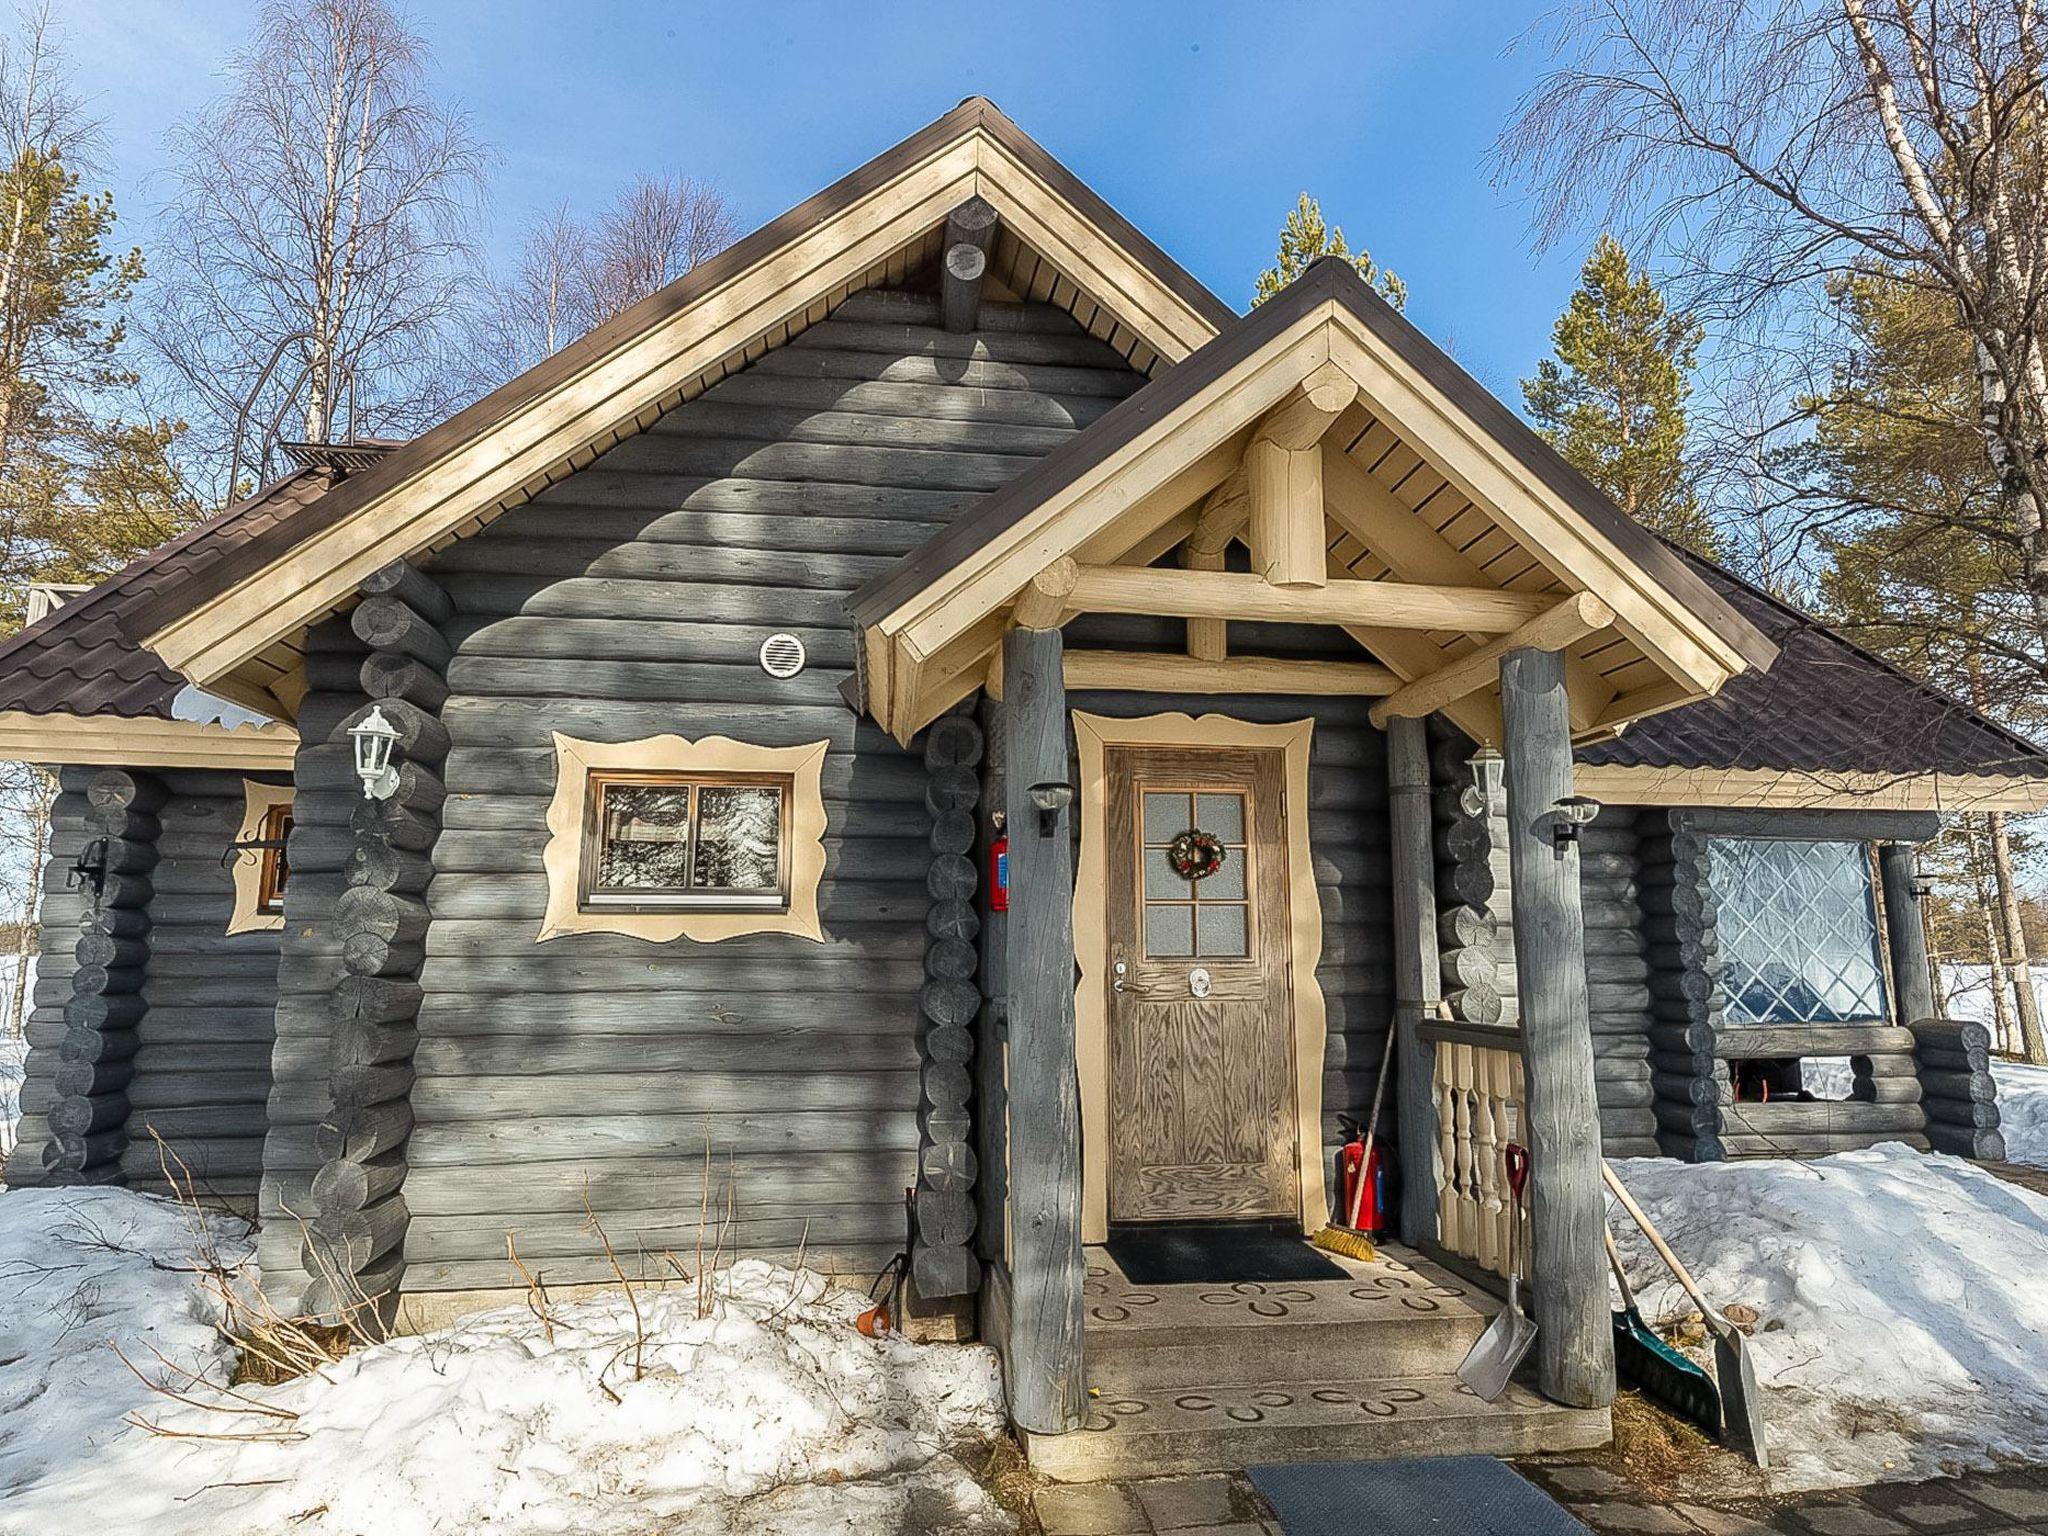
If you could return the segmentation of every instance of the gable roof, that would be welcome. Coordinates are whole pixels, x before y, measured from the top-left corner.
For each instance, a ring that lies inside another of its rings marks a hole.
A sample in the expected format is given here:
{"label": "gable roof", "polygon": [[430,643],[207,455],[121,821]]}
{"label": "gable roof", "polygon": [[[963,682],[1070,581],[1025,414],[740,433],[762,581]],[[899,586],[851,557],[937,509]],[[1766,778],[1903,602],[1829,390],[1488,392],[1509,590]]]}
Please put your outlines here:
{"label": "gable roof", "polygon": [[119,572],[0,643],[0,712],[173,719],[172,701],[186,680],[135,640],[132,616],[165,587],[201,578],[237,548],[284,525],[329,492],[341,477],[326,468],[300,468],[274,481],[220,513],[133,560]]}
{"label": "gable roof", "polygon": [[[1625,515],[1380,297],[1344,260],[1322,259],[1280,293],[969,512],[849,600],[863,639],[870,710],[900,736],[918,728],[973,678],[973,655],[1000,640],[999,611],[1056,559],[1145,564],[1172,545],[1205,496],[1236,469],[1258,421],[1313,377],[1355,397],[1361,443],[1377,427],[1453,491],[1438,516],[1469,517],[1475,528],[1455,542],[1330,440],[1322,446],[1334,590],[1380,579],[1450,588],[1460,598],[1498,587],[1523,603],[1587,592],[1613,605],[1613,628],[1583,642],[1571,661],[1576,726],[1583,732],[1614,719],[1716,691],[1730,675],[1771,662],[1777,649],[1665,545]],[[1352,631],[1404,679],[1436,671],[1465,653],[1463,635]],[[1388,535],[1374,541],[1345,510],[1360,497],[1372,500]],[[1484,740],[1499,737],[1476,701],[1451,712]],[[1494,541],[1484,563],[1464,551],[1486,538]],[[1413,560],[1381,547],[1398,541]]]}
{"label": "gable roof", "polygon": [[[482,525],[819,318],[851,292],[891,280],[936,256],[950,212],[974,196],[993,204],[1000,218],[993,272],[1012,291],[1060,304],[1145,372],[1185,356],[1233,318],[1233,312],[985,99],[975,97],[542,363],[364,470],[283,525],[235,542],[204,570],[166,581],[123,615],[123,628],[193,680],[243,698],[295,664],[295,636],[309,622],[350,602],[364,575]],[[224,680],[267,650],[270,654],[237,691]]]}
{"label": "gable roof", "polygon": [[1578,761],[1591,766],[1654,769],[1765,770],[1826,777],[1936,774],[1966,778],[2018,777],[2048,783],[2048,752],[1864,649],[1817,619],[1697,557],[1681,556],[1738,611],[1780,648],[1776,665],[1733,678],[1716,697],[1638,720],[1615,738],[1581,748]]}

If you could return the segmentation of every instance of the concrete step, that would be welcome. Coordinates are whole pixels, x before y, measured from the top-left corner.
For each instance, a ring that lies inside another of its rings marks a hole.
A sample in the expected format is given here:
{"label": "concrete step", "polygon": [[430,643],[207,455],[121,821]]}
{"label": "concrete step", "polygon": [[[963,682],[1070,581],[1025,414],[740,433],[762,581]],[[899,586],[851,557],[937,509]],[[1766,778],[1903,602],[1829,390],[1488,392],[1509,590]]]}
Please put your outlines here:
{"label": "concrete step", "polygon": [[1487,1404],[1447,1376],[1306,1380],[1290,1383],[1185,1385],[1092,1396],[1086,1428],[1061,1436],[1026,1434],[1026,1451],[1035,1470],[1061,1481],[1084,1482],[1225,1470],[1283,1462],[1470,1454],[1510,1456],[1591,1448],[1608,1442],[1612,1427],[1608,1411],[1560,1408],[1517,1383],[1497,1403]]}
{"label": "concrete step", "polygon": [[1384,1379],[1452,1374],[1499,1308],[1498,1301],[1412,1255],[1384,1255],[1368,1263],[1341,1261],[1346,1277],[1336,1280],[1143,1287],[1128,1282],[1103,1253],[1092,1253],[1085,1293],[1085,1348],[1090,1388],[1106,1394],[1133,1392],[1185,1382],[1281,1382],[1341,1378]]}

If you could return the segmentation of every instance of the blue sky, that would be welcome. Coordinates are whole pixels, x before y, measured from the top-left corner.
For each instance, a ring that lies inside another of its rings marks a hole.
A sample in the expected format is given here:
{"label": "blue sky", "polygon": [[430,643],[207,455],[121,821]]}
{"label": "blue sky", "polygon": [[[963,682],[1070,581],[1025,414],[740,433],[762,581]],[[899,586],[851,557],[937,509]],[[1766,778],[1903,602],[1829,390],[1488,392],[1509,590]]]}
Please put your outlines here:
{"label": "blue sky", "polygon": [[[1541,65],[1539,49],[1511,49],[1548,7],[1489,3],[1041,4],[999,12],[956,5],[589,3],[585,0],[414,0],[407,8],[431,42],[444,95],[462,105],[498,156],[485,232],[494,254],[513,248],[531,215],[562,200],[588,211],[641,170],[680,171],[718,184],[752,228],[972,94],[986,94],[1227,301],[1242,309],[1297,191],[1311,190],[1350,238],[1408,281],[1411,317],[1513,405],[1573,284],[1583,244],[1535,260],[1516,199],[1491,187],[1490,142]],[[246,34],[255,6],[242,0],[59,0],[82,88],[107,126],[109,178],[133,239],[148,247],[150,214],[169,192],[161,177],[163,129],[221,90],[220,64]]]}

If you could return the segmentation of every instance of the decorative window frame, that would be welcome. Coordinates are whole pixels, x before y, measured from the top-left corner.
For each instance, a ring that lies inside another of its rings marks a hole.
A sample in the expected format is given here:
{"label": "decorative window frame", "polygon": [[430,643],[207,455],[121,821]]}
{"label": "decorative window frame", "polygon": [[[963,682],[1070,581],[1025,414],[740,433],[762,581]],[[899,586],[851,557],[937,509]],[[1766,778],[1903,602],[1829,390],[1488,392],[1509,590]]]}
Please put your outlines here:
{"label": "decorative window frame", "polygon": [[[823,943],[817,896],[825,862],[822,769],[829,742],[824,740],[788,747],[766,747],[714,735],[694,741],[668,734],[615,744],[588,741],[553,732],[557,777],[547,819],[550,836],[542,857],[549,895],[535,943],[577,933],[614,933],[658,943],[684,938],[709,943],[743,935],[783,933]],[[790,781],[787,828],[788,901],[786,907],[719,909],[686,906],[636,911],[601,905],[585,909],[581,899],[594,774],[781,775]]]}
{"label": "decorative window frame", "polygon": [[[233,904],[225,934],[283,930],[286,915],[281,911],[266,911],[261,907],[266,858],[237,853],[232,862]],[[261,839],[265,822],[272,810],[291,807],[295,799],[294,785],[274,784],[244,779],[243,784],[245,806],[243,818],[233,840],[238,845]]]}

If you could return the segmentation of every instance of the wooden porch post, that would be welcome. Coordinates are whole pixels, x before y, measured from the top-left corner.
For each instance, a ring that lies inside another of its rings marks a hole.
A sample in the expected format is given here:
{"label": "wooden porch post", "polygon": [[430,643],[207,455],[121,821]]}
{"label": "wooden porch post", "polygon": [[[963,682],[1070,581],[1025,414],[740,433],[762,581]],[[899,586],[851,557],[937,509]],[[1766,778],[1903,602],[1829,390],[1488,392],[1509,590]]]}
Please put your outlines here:
{"label": "wooden porch post", "polygon": [[1526,1074],[1534,1285],[1540,1331],[1537,1344],[1539,1386],[1546,1396],[1573,1407],[1603,1407],[1615,1397],[1615,1369],[1601,1231],[1604,1205],[1577,841],[1557,842],[1557,802],[1572,793],[1572,751],[1562,653],[1523,648],[1505,655],[1500,672],[1511,889]]}
{"label": "wooden porch post", "polygon": [[1911,843],[1889,842],[1880,845],[1878,854],[1885,909],[1887,939],[1896,991],[1897,1023],[1904,1025],[1942,1016],[1934,994],[1921,900],[1917,892],[1917,852]]}
{"label": "wooden porch post", "polygon": [[1084,1411],[1080,1135],[1074,994],[1072,812],[1064,806],[1045,830],[1030,787],[1071,784],[1061,631],[1019,627],[1007,631],[1003,647],[1005,690],[1005,804],[1009,839],[1010,899],[1006,921],[1009,1060],[1009,1180],[1012,1220],[1012,1301],[1006,1362],[1011,1416],[1025,1430],[1052,1435],[1078,1428]]}
{"label": "wooden porch post", "polygon": [[1422,1021],[1435,1015],[1440,989],[1430,798],[1430,767],[1424,719],[1397,716],[1387,722],[1396,995],[1393,1022],[1396,1033],[1395,1093],[1400,1175],[1399,1229],[1402,1241],[1411,1246],[1437,1238],[1437,1126],[1433,1087],[1433,1047],[1419,1035]]}

